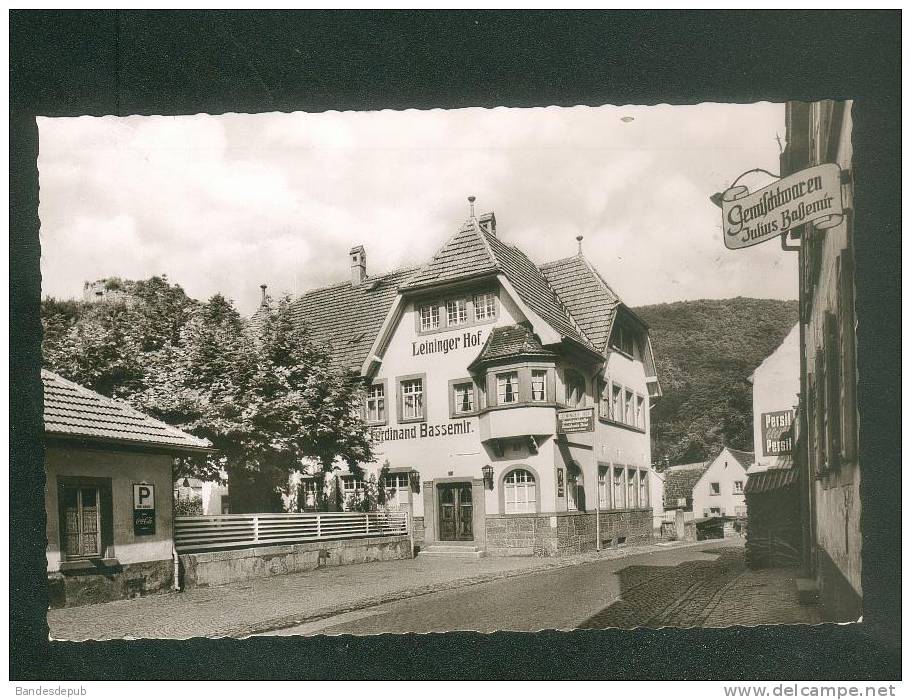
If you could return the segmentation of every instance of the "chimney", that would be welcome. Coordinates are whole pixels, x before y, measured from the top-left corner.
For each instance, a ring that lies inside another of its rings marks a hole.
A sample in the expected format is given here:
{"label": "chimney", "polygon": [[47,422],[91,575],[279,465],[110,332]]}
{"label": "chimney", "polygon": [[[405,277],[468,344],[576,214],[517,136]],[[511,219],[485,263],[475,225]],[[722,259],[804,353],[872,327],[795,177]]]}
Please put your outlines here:
{"label": "chimney", "polygon": [[267,297],[267,284],[260,284],[261,294],[261,306],[268,306]]}
{"label": "chimney", "polygon": [[494,212],[489,212],[481,215],[478,221],[480,227],[489,235],[496,237],[496,220]]}
{"label": "chimney", "polygon": [[363,246],[359,245],[350,249],[351,269],[351,281],[352,285],[356,286],[364,282],[367,276],[366,269],[366,253]]}

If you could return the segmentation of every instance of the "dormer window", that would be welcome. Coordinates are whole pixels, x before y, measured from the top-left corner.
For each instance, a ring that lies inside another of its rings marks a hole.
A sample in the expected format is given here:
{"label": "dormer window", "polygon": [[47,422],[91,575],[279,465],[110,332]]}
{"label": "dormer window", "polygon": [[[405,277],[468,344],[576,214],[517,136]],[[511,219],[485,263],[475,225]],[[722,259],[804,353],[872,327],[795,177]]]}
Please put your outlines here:
{"label": "dormer window", "polygon": [[496,316],[495,295],[491,292],[474,295],[474,315],[476,321],[481,321],[494,320]]}
{"label": "dormer window", "polygon": [[463,297],[446,300],[447,326],[454,326],[462,325],[468,322],[467,302]]}
{"label": "dormer window", "polygon": [[429,304],[419,307],[420,327],[420,331],[430,331],[439,328],[439,307],[434,304]]}

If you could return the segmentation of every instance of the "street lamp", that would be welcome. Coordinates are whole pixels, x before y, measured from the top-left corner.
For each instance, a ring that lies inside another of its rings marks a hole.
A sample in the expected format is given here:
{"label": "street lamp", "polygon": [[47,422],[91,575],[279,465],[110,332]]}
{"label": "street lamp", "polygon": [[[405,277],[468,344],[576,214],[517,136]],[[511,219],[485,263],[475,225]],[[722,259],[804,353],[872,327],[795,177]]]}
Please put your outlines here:
{"label": "street lamp", "polygon": [[487,490],[493,490],[493,467],[488,464],[481,468],[483,477],[484,485]]}

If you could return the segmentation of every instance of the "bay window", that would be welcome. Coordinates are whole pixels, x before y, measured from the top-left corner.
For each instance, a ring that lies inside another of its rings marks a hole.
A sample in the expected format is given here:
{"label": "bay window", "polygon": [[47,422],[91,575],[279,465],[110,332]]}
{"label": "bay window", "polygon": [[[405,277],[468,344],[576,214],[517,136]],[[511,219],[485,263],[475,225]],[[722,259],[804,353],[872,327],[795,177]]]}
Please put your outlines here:
{"label": "bay window", "polygon": [[497,401],[498,405],[517,403],[519,399],[518,372],[508,372],[496,375],[497,385]]}
{"label": "bay window", "polygon": [[531,375],[531,400],[543,402],[546,401],[546,384],[547,370],[532,370]]}

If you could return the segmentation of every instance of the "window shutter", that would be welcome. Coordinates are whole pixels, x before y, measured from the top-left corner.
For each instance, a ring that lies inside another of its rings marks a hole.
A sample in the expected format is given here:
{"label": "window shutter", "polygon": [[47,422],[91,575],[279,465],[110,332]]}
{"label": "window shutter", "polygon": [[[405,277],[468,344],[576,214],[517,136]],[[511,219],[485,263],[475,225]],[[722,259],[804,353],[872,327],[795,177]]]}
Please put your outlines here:
{"label": "window shutter", "polygon": [[811,467],[814,474],[818,472],[816,440],[817,442],[816,409],[816,393],[814,380],[816,376],[814,372],[809,372],[807,378],[807,395],[805,406],[807,421],[807,429],[808,433],[806,443],[806,453]]}
{"label": "window shutter", "polygon": [[[841,405],[842,429],[842,456],[847,461],[854,460],[856,456],[857,430],[856,381],[856,340],[854,286],[854,271],[852,250],[850,246],[843,251],[841,258],[839,296],[839,318],[841,341],[841,357],[842,369],[841,376],[843,388]],[[849,211],[849,228],[851,223]]]}
{"label": "window shutter", "polygon": [[827,468],[833,470],[838,468],[841,451],[840,431],[842,419],[841,367],[841,348],[838,339],[836,315],[827,311],[824,322],[825,340],[825,354],[827,387],[826,396],[827,431],[826,460]]}

